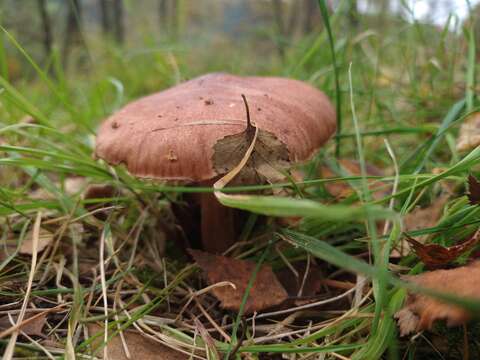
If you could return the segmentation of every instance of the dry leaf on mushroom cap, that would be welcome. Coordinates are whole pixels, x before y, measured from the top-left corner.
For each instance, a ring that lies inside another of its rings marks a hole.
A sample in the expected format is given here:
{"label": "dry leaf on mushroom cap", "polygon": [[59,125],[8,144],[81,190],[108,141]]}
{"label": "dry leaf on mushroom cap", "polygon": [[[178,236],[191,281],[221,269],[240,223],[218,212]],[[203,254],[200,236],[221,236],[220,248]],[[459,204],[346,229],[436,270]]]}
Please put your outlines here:
{"label": "dry leaf on mushroom cap", "polygon": [[[455,326],[463,324],[470,320],[474,314],[467,310],[459,306],[443,302],[427,295],[419,294],[408,294],[405,306],[394,315],[398,320],[402,337],[403,336],[415,331],[431,329],[435,321],[440,320],[446,320],[447,326]],[[480,280],[480,260],[469,265],[454,269],[444,270],[437,270],[423,273],[419,275],[405,277],[406,280],[420,286],[459,297],[480,300],[480,288],[478,284]]]}

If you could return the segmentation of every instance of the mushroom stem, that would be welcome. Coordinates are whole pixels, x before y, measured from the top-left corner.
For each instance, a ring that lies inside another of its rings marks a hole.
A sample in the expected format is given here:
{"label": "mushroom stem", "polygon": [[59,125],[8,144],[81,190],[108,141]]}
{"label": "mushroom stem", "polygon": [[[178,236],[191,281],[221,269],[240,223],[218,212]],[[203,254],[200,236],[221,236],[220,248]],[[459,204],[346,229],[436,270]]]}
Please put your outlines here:
{"label": "mushroom stem", "polygon": [[222,253],[235,243],[234,209],[222,205],[216,198],[213,193],[200,193],[201,219],[201,228],[202,244],[205,251],[212,253]]}

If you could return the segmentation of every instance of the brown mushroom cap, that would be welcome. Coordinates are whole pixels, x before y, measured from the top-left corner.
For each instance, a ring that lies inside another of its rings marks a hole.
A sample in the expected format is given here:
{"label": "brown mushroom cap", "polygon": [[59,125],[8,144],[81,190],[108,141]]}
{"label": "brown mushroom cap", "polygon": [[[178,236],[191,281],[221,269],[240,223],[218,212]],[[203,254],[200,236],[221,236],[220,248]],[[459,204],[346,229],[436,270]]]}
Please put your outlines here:
{"label": "brown mushroom cap", "polygon": [[322,92],[303,82],[291,79],[271,77],[242,77],[220,73],[213,73],[196,78],[166,90],[140,99],[129,104],[106,120],[101,126],[96,139],[96,155],[111,164],[125,164],[130,173],[136,176],[156,179],[198,182],[209,180],[219,175],[213,163],[214,147],[216,143],[227,136],[242,133],[246,127],[245,107],[240,94],[245,95],[249,105],[253,126],[272,134],[287,147],[290,164],[308,160],[332,135],[336,129],[334,109],[328,99]]}

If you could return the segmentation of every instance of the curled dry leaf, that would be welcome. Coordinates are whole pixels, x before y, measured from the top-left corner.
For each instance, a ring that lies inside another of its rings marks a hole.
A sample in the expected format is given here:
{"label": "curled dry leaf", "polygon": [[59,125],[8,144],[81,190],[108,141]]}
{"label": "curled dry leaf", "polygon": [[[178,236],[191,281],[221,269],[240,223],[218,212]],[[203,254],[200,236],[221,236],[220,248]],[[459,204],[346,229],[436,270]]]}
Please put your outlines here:
{"label": "curled dry leaf", "polygon": [[[52,243],[54,236],[52,233],[44,229],[40,229],[40,233],[39,235],[37,251],[40,252],[44,250],[48,245]],[[33,231],[29,231],[26,236],[20,247],[19,252],[20,254],[29,255],[33,255]]]}
{"label": "curled dry leaf", "polygon": [[458,151],[467,151],[471,150],[480,145],[480,112],[475,112],[467,117],[462,123],[457,141],[456,147]]}
{"label": "curled dry leaf", "polygon": [[[407,298],[405,306],[394,315],[398,320],[401,335],[403,336],[416,331],[430,329],[435,321],[440,320],[446,320],[448,326],[456,326],[467,322],[474,314],[467,310],[459,306],[446,303],[423,294],[409,294]],[[405,277],[406,280],[420,286],[459,297],[464,297],[470,299],[476,299],[480,300],[480,288],[478,285],[480,278],[480,261],[476,261],[470,265],[448,270],[437,270],[428,272],[418,275]]]}
{"label": "curled dry leaf", "polygon": [[[226,309],[239,311],[245,291],[256,266],[254,262],[250,261],[233,259],[224,256],[214,255],[204,252],[190,249],[189,252],[206,275],[207,280],[209,284],[213,284],[221,282],[230,282],[235,285],[235,289],[230,286],[213,287],[212,291],[213,295],[221,301],[221,306]],[[287,293],[273,272],[270,266],[263,264],[258,272],[250,292],[243,313],[248,314],[278,305],[287,299]]]}
{"label": "curled dry leaf", "polygon": [[[235,179],[232,183],[237,183],[241,184],[250,183],[261,183],[268,182],[273,183],[285,179],[280,171],[290,167],[289,153],[286,145],[279,140],[275,135],[267,131],[259,129],[254,148],[247,162]],[[249,114],[247,116],[247,126],[245,130],[237,134],[227,136],[217,142],[214,146],[214,150],[213,161],[216,172],[221,174],[230,172],[240,163],[251,143],[254,137],[255,130],[255,126],[251,124]]]}
{"label": "curled dry leaf", "polygon": [[471,238],[457,245],[446,247],[436,244],[423,244],[417,241],[406,234],[404,234],[406,239],[417,255],[426,266],[431,269],[440,268],[445,266],[457,259],[461,255],[472,248],[477,245],[480,239],[480,230],[478,230]]}
{"label": "curled dry leaf", "polygon": [[[143,335],[135,331],[128,330],[123,332],[124,337],[129,356],[125,353],[125,349],[121,338],[118,334],[108,341],[107,348],[107,353],[108,359],[121,360],[133,359],[152,360],[162,359],[163,360],[185,360],[191,358],[187,354],[177,351]],[[94,354],[97,358],[103,358],[103,336],[96,339],[92,344],[93,349],[97,349]],[[103,332],[103,327],[96,324],[89,324],[88,327],[89,335],[92,336],[100,332]]]}

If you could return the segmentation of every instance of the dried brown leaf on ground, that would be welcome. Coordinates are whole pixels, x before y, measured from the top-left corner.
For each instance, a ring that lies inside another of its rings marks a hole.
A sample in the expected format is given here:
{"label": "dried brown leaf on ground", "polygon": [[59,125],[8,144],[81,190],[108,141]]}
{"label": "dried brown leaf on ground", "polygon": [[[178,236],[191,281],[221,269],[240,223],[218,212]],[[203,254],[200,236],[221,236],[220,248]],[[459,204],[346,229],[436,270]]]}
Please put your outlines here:
{"label": "dried brown leaf on ground", "polygon": [[449,264],[455,260],[461,255],[472,248],[477,245],[480,239],[480,229],[469,239],[453,246],[447,247],[436,244],[423,244],[417,241],[406,234],[404,236],[417,255],[426,266],[431,269],[440,268]]}
{"label": "dried brown leaf on ground", "polygon": [[[430,329],[435,321],[440,320],[446,320],[447,326],[455,326],[466,323],[474,314],[459,306],[446,303],[423,294],[409,294],[407,298],[405,306],[394,315],[398,320],[401,335],[403,336],[416,331]],[[405,277],[406,280],[420,286],[459,297],[480,300],[480,288],[478,284],[480,280],[480,260],[465,266],[454,269],[429,271],[419,275]]]}
{"label": "dried brown leaf on ground", "polygon": [[[220,300],[222,308],[239,311],[242,300],[248,284],[256,266],[255,262],[230,258],[224,256],[214,255],[197,250],[190,249],[189,252],[206,275],[208,284],[215,284],[221,282],[230,282],[235,285],[236,289],[230,286],[213,287],[212,291],[213,295]],[[270,266],[263,264],[257,274],[244,309],[244,313],[248,314],[278,305],[287,299],[287,293],[273,272]]]}
{"label": "dried brown leaf on ground", "polygon": [[468,191],[467,195],[469,200],[472,205],[480,204],[480,183],[476,177],[470,174],[468,178]]}
{"label": "dried brown leaf on ground", "polygon": [[[334,182],[329,182],[325,183],[326,190],[334,197],[338,199],[349,197],[355,192],[347,181],[336,181]],[[370,179],[368,182],[373,198],[376,200],[380,199],[388,195],[391,187],[387,184],[378,180]],[[359,161],[348,159],[341,159],[339,162],[340,167],[344,169],[350,176],[361,176],[361,169]],[[320,168],[321,176],[326,179],[330,178],[341,177],[342,175],[334,173],[328,166],[323,166]],[[366,164],[366,170],[367,176],[383,176],[384,174],[382,170],[370,164]]]}
{"label": "dried brown leaf on ground", "polygon": [[480,145],[480,112],[475,112],[467,117],[463,122],[460,128],[459,137],[458,135],[456,147],[458,151],[469,151]]}
{"label": "dried brown leaf on ground", "polygon": [[[19,327],[21,331],[28,335],[41,336],[45,334],[42,331],[46,323],[46,319],[47,313],[37,314],[33,313],[26,316],[23,321],[23,325]],[[5,330],[9,329],[16,324],[17,319],[16,315],[11,316],[13,323],[10,320],[9,315],[4,316],[0,317],[0,333]]]}
{"label": "dried brown leaf on ground", "polygon": [[[445,194],[438,197],[428,206],[424,208],[417,207],[405,216],[403,220],[405,232],[410,232],[435,226],[442,214],[445,205],[450,195]],[[400,242],[392,252],[391,257],[400,257],[405,256],[411,252],[411,246],[405,237]],[[428,235],[423,235],[416,238],[416,241],[423,244],[427,238]]]}
{"label": "dried brown leaf on ground", "polygon": [[[123,332],[124,338],[130,357],[127,357],[121,337],[118,335],[109,340],[107,346],[107,353],[108,359],[115,360],[142,359],[140,360],[185,360],[190,358],[190,356],[184,353],[182,353],[146,337],[135,331],[128,330]],[[96,350],[94,355],[99,358],[103,358],[103,345],[102,347],[103,336],[98,338],[92,343],[92,347]],[[89,324],[88,327],[89,335],[92,336],[100,332],[103,332],[103,327],[96,324]]]}
{"label": "dried brown leaf on ground", "polygon": [[[52,243],[54,236],[52,233],[44,229],[40,229],[40,232],[37,247],[37,251],[40,252],[44,250],[48,245]],[[29,231],[26,236],[21,245],[19,251],[20,254],[29,255],[33,255],[33,231]]]}

